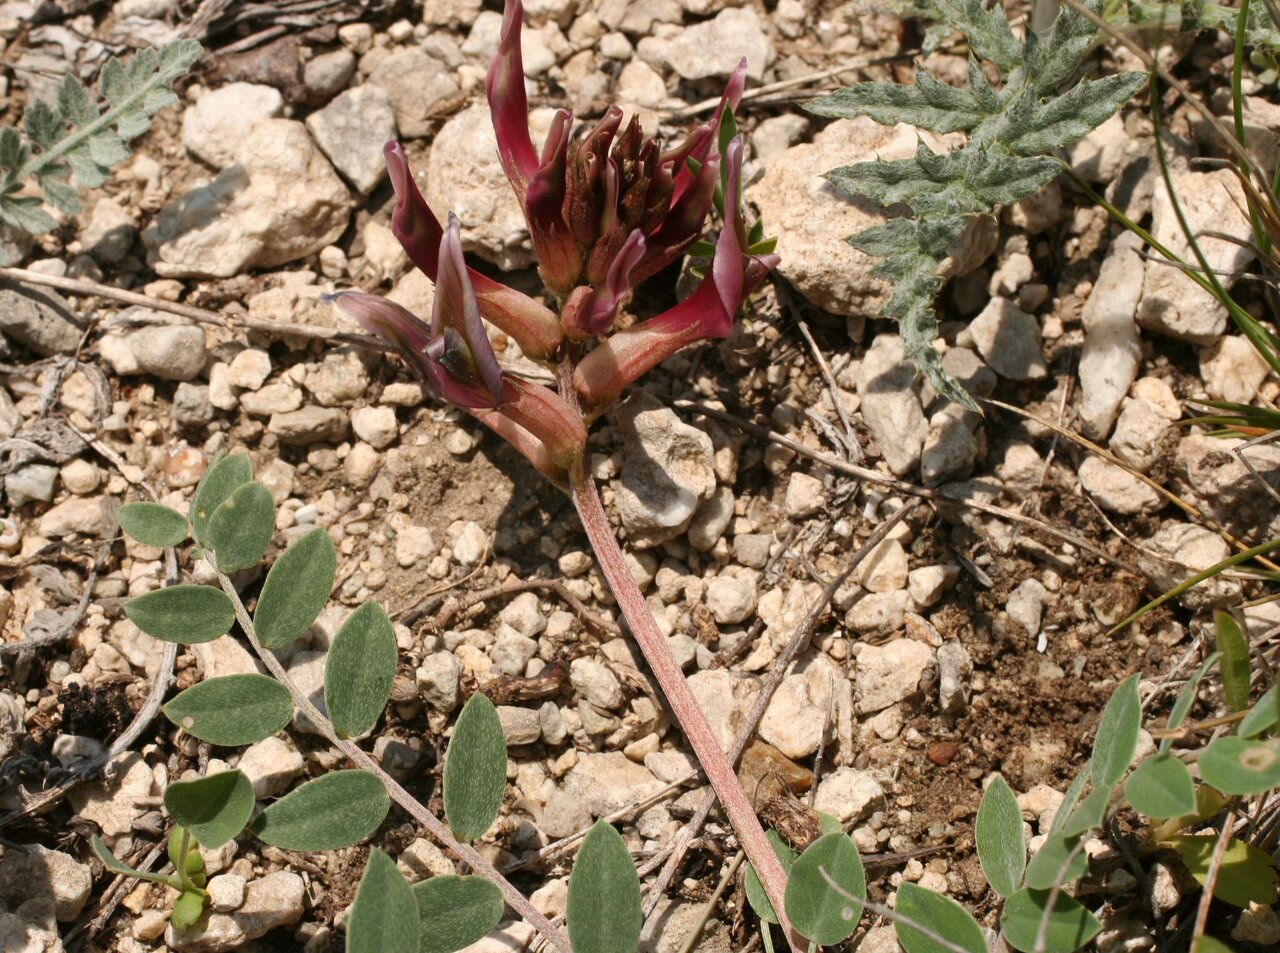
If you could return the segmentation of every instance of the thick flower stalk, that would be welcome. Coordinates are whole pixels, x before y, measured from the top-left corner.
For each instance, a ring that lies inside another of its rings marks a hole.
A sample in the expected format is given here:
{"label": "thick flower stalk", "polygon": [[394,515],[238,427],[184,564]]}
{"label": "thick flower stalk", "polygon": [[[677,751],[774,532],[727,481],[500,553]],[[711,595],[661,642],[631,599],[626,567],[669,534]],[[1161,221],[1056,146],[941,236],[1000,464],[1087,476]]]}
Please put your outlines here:
{"label": "thick flower stalk", "polygon": [[[570,112],[558,111],[540,153],[530,135],[519,39],[523,13],[520,0],[506,0],[501,39],[485,83],[501,162],[524,213],[541,277],[555,309],[468,268],[463,258],[460,222],[450,214],[446,227],[422,198],[400,145],[388,143],[385,153],[396,198],[391,227],[413,263],[437,285],[429,324],[387,299],[351,291],[334,295],[335,304],[395,348],[436,396],[470,413],[522,453],[543,475],[569,492],[619,606],[787,931],[793,950],[802,948],[784,914],[785,874],[626,565],[584,462],[589,423],[615,403],[628,385],[681,349],[700,340],[726,337],[744,303],[778,261],[769,243],[746,225],[742,201],[743,146],[731,119],[745,84],[745,59],[730,78],[716,114],[671,149],[646,136],[634,116],[625,126],[617,106],[576,136]],[[703,237],[709,217],[718,209],[722,225],[705,275],[691,295],[662,314],[621,330],[613,327],[636,285],[680,259]],[[506,334],[525,355],[556,370],[555,389],[503,371],[486,334],[486,320]]]}

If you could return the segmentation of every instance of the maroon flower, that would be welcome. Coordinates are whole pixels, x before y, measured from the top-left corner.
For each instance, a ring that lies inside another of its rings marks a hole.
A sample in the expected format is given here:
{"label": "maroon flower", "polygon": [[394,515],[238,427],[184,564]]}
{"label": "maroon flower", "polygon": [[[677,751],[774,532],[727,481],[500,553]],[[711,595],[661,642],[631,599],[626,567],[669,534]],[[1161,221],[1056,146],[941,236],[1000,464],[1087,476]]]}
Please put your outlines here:
{"label": "maroon flower", "polygon": [[[607,284],[610,290],[594,298],[590,328],[578,321],[564,328],[572,338],[602,333],[610,325],[619,300],[631,286],[674,262],[702,233],[719,181],[719,164],[713,156],[725,107],[735,109],[745,85],[746,60],[734,71],[713,119],[697,128],[682,144],[664,153],[656,140],[645,137],[635,116],[622,128],[623,112],[615,105],[581,138],[571,137],[572,115],[563,109],[557,113],[539,158],[530,137],[519,36],[523,14],[521,0],[507,0],[499,46],[488,72],[486,87],[502,164],[524,211],[541,275],[548,288],[562,301]],[[623,268],[614,267],[625,248],[628,254]]]}

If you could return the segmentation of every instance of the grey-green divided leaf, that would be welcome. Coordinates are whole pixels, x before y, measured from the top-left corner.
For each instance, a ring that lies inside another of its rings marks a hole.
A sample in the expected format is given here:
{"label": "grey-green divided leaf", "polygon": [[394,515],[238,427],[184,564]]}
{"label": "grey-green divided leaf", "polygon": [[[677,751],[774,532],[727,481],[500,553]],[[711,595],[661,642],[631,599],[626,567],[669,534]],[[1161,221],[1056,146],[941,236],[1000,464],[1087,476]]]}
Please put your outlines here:
{"label": "grey-green divided leaf", "polygon": [[190,504],[188,518],[194,532],[195,540],[206,545],[208,525],[215,510],[239,487],[252,479],[252,468],[250,459],[247,454],[235,453],[217,459],[209,468],[198,486]]}
{"label": "grey-green divided leaf", "polygon": [[149,502],[133,502],[122,505],[117,512],[117,517],[122,530],[134,539],[146,545],[158,547],[176,546],[185,540],[188,534],[188,525],[185,517],[169,507]]}
{"label": "grey-green divided leaf", "polygon": [[1029,90],[1025,105],[1010,111],[1009,124],[1017,133],[1004,139],[1008,149],[1016,155],[1028,156],[1049,152],[1074,143],[1110,118],[1148,80],[1145,73],[1127,72],[1082,82],[1064,94],[1039,105],[1035,100],[1035,91]]}
{"label": "grey-green divided leaf", "polygon": [[142,631],[160,640],[182,644],[197,644],[211,641],[227,633],[236,618],[232,601],[219,589],[201,585],[181,584],[148,592],[127,601],[124,605],[124,612]]}
{"label": "grey-green divided leaf", "polygon": [[[1171,730],[1180,727],[1195,701],[1199,685],[1208,671],[1217,661],[1220,653],[1215,652],[1210,654],[1181,689],[1171,709],[1167,727]],[[1161,740],[1159,747],[1161,753],[1167,752],[1172,744],[1174,738],[1170,737]]]}
{"label": "grey-green divided leaf", "polygon": [[1248,642],[1237,620],[1228,612],[1217,610],[1214,615],[1216,646],[1220,656],[1219,669],[1222,681],[1224,698],[1230,712],[1242,711],[1248,707],[1250,680],[1250,652]]}
{"label": "grey-green divided leaf", "polygon": [[[747,899],[753,910],[760,919],[770,923],[780,923],[779,918],[752,865],[748,864],[744,879],[744,888]],[[775,829],[771,828],[765,833],[785,872],[789,872],[798,855],[782,839]]]}
{"label": "grey-green divided leaf", "polygon": [[1045,911],[1050,910],[1042,953],[1071,953],[1087,944],[1101,929],[1097,918],[1072,897],[1061,891],[1057,894],[1052,907],[1049,906],[1050,890],[1023,889],[1008,898],[1001,916],[1001,925],[1004,936],[1011,946],[1023,953],[1032,953],[1037,949],[1036,940]]}
{"label": "grey-green divided leaf", "polygon": [[381,781],[373,775],[361,770],[341,770],[330,772],[304,784],[265,809],[251,825],[251,830],[266,843],[289,850],[329,850],[352,845],[375,832],[386,816],[390,806],[390,799]]}
{"label": "grey-green divided leaf", "polygon": [[621,837],[613,827],[604,821],[597,821],[584,839],[576,857],[568,886],[566,924],[574,953],[634,953],[638,944],[642,923],[640,886],[634,863]]}
{"label": "grey-green divided leaf", "polygon": [[861,906],[829,885],[828,876],[843,892],[859,899],[866,898],[865,871],[860,857],[850,838],[842,833],[826,834],[810,845],[792,865],[784,897],[786,913],[794,928],[802,935],[820,945],[833,945],[841,942],[854,932],[861,914]]}
{"label": "grey-green divided leaf", "polygon": [[1273,730],[1280,721],[1280,684],[1271,686],[1248,711],[1237,727],[1237,734],[1242,737],[1251,738]]}
{"label": "grey-green divided leaf", "polygon": [[311,625],[327,603],[336,576],[337,556],[333,543],[324,529],[316,528],[299,538],[272,565],[262,589],[254,615],[254,624],[259,639],[266,648],[280,648],[290,643]]}
{"label": "grey-green divided leaf", "polygon": [[[894,926],[896,935],[906,953],[955,953],[955,945],[969,953],[987,953],[987,946],[980,926],[964,908],[953,900],[909,882],[899,884],[894,912],[902,919],[895,919]],[[946,946],[910,925],[908,921],[926,928],[938,937],[944,938],[953,946]]]}
{"label": "grey-green divided leaf", "polygon": [[462,840],[472,840],[484,834],[496,818],[502,802],[506,778],[506,747],[501,725],[496,710],[488,698],[477,691],[467,702],[458,718],[448,747],[443,774],[443,800],[446,819],[456,835]]}
{"label": "grey-green divided leaf", "polygon": [[372,729],[388,701],[396,669],[397,645],[391,622],[379,604],[370,602],[358,608],[340,628],[331,645],[325,663],[324,697],[326,711],[335,729],[341,737],[357,737]]}
{"label": "grey-green divided leaf", "polygon": [[946,21],[965,34],[969,41],[972,52],[979,58],[992,62],[1003,72],[1009,72],[1023,62],[1023,43],[1013,34],[1001,5],[997,4],[989,8],[980,0],[936,0],[938,8]]}
{"label": "grey-green divided leaf", "polygon": [[252,744],[274,734],[288,724],[293,714],[293,704],[288,689],[273,679],[259,674],[240,674],[207,679],[185,690],[163,706],[163,712],[172,722],[196,737],[212,744],[231,746]]}
{"label": "grey-green divided leaf", "polygon": [[882,83],[859,83],[813,100],[805,105],[807,111],[821,116],[851,118],[866,115],[885,126],[904,122],[939,133],[966,131],[974,127],[985,115],[971,91],[959,89],[937,80],[924,71],[918,71],[914,85]]}
{"label": "grey-green divided leaf", "polygon": [[265,485],[255,480],[241,485],[213,511],[206,528],[206,544],[215,552],[218,569],[225,574],[257,565],[269,545],[275,529],[275,507],[271,493]]}
{"label": "grey-green divided leaf", "polygon": [[393,861],[383,852],[375,849],[371,852],[347,920],[346,953],[411,953],[417,947],[419,930],[417,906],[412,889]]}
{"label": "grey-green divided leaf", "polygon": [[1125,782],[1125,797],[1133,809],[1149,818],[1162,819],[1177,817],[1193,813],[1196,808],[1195,786],[1189,770],[1181,761],[1166,753],[1158,753],[1143,760]]}
{"label": "grey-green divided leaf", "polygon": [[1213,740],[1201,752],[1197,763],[1202,780],[1224,794],[1245,796],[1264,792],[1280,785],[1280,754],[1275,741],[1264,741],[1233,736],[1225,736]]}
{"label": "grey-green divided leaf", "polygon": [[414,884],[412,890],[416,903],[419,928],[418,953],[453,953],[474,943],[492,931],[502,919],[505,907],[501,893],[496,885],[478,876],[437,876]]}
{"label": "grey-green divided leaf", "polygon": [[176,823],[188,829],[200,844],[210,849],[216,849],[233,838],[243,830],[253,810],[254,798],[252,787],[247,777],[238,770],[232,770],[185,782],[171,782],[164,792],[164,803],[167,811]]}
{"label": "grey-green divided leaf", "polygon": [[1118,783],[1125,773],[1135,753],[1141,726],[1141,704],[1138,692],[1138,675],[1134,673],[1119,685],[1104,709],[1098,728],[1091,760],[1094,787],[1110,789]]}
{"label": "grey-green divided leaf", "polygon": [[1019,888],[1026,865],[1027,853],[1021,813],[1012,790],[1001,777],[996,777],[984,792],[976,819],[975,836],[979,859],[984,875],[994,891],[1005,899]]}

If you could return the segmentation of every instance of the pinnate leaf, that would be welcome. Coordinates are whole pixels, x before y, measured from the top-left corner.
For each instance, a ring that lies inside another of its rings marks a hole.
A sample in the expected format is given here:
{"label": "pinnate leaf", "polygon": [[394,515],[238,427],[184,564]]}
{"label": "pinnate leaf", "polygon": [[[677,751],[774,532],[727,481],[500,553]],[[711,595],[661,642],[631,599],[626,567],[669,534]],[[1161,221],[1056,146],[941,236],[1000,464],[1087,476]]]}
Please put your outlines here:
{"label": "pinnate leaf", "polygon": [[275,507],[271,493],[265,485],[256,481],[250,481],[237,487],[232,494],[215,509],[207,524],[207,545],[215,552],[218,569],[225,574],[257,565],[271,540],[275,527]]}
{"label": "pinnate leaf", "polygon": [[294,542],[273,564],[264,583],[254,615],[254,624],[259,639],[266,648],[280,648],[290,643],[309,627],[327,603],[336,576],[337,556],[333,543],[324,529],[317,527]]}
{"label": "pinnate leaf", "polygon": [[[1215,898],[1238,907],[1248,907],[1251,902],[1269,906],[1275,902],[1277,894],[1277,870],[1268,854],[1239,839],[1231,838],[1226,845],[1214,879],[1213,894]],[[1207,882],[1212,864],[1212,858],[1218,838],[1214,835],[1188,835],[1170,837],[1167,843],[1175,849],[1190,872],[1202,886]]]}
{"label": "pinnate leaf", "polygon": [[566,923],[574,953],[634,953],[638,943],[642,924],[639,880],[630,853],[618,832],[602,819],[591,828],[579,849],[568,884]]}
{"label": "pinnate leaf", "polygon": [[116,513],[121,529],[134,539],[146,545],[158,547],[176,546],[186,539],[188,532],[187,520],[182,514],[166,506],[149,502],[132,502],[122,505]]}
{"label": "pinnate leaf", "polygon": [[188,688],[164,705],[162,710],[169,720],[197,738],[213,744],[231,746],[252,744],[274,734],[288,724],[293,714],[293,704],[288,689],[273,679],[259,674],[240,674],[207,679]]}
{"label": "pinnate leaf", "polygon": [[[1010,151],[1016,155],[1027,156],[1045,153],[1071,145],[1103,123],[1148,80],[1144,73],[1128,72],[1082,82],[1064,94],[1050,100],[1042,106],[1037,106],[1032,99],[1016,118],[1025,119],[1015,134],[1005,140]],[[1029,95],[1034,96],[1036,92],[1029,90]]]}
{"label": "pinnate leaf", "polygon": [[1043,953],[1071,953],[1087,944],[1101,929],[1100,923],[1093,914],[1065,892],[1058,891],[1051,908],[1049,904],[1051,890],[1022,889],[1006,900],[1001,916],[1001,924],[1003,935],[1010,945],[1023,953],[1032,953],[1037,949],[1036,941],[1046,910],[1050,911],[1043,949]]}
{"label": "pinnate leaf", "polygon": [[208,586],[189,584],[181,584],[148,592],[127,601],[124,605],[125,614],[143,631],[157,639],[182,644],[197,644],[211,641],[227,633],[236,618],[233,603],[221,590]]}
{"label": "pinnate leaf", "polygon": [[885,126],[903,122],[936,132],[945,133],[971,130],[985,115],[971,91],[957,88],[937,80],[924,71],[918,71],[914,85],[882,83],[860,83],[810,101],[805,107],[808,111],[821,116],[851,118],[866,115]]}
{"label": "pinnate leaf", "polygon": [[[1200,683],[1208,671],[1218,661],[1219,653],[1215,652],[1210,654],[1180,690],[1171,709],[1167,728],[1172,730],[1181,726],[1195,701]],[[1161,753],[1167,752],[1172,744],[1172,736],[1161,740],[1158,748]]]}
{"label": "pinnate leaf", "polygon": [[[981,928],[971,915],[959,904],[948,898],[910,882],[900,883],[896,896],[895,912],[903,919],[895,919],[894,926],[896,935],[906,953],[955,953],[954,947],[958,946],[968,953],[987,953],[987,946]],[[944,938],[954,946],[947,947],[909,924],[917,924]]]}
{"label": "pinnate leaf", "polygon": [[1064,885],[1082,877],[1087,868],[1087,856],[1080,845],[1081,835],[1070,836],[1057,832],[1049,835],[1029,862],[1024,879],[1025,886],[1034,890],[1048,889],[1056,885]]}
{"label": "pinnate leaf", "polygon": [[1098,728],[1091,760],[1094,787],[1110,789],[1118,783],[1125,773],[1135,753],[1141,726],[1141,704],[1138,692],[1138,675],[1135,673],[1124,680],[1116,690],[1104,709]]}
{"label": "pinnate leaf", "polygon": [[1250,679],[1250,654],[1248,642],[1238,621],[1228,612],[1217,610],[1214,615],[1216,646],[1220,656],[1219,669],[1222,681],[1224,698],[1230,712],[1244,711],[1248,706]]}
{"label": "pinnate leaf", "polygon": [[486,832],[496,818],[502,802],[506,777],[506,747],[501,725],[496,710],[488,698],[477,691],[466,703],[458,718],[448,748],[443,774],[443,800],[446,819],[456,835],[463,840],[476,839]]}
{"label": "pinnate leaf", "polygon": [[217,458],[206,472],[192,498],[188,516],[196,540],[202,544],[207,544],[207,528],[214,512],[238,487],[252,480],[252,468],[250,459],[246,454],[236,453]]}
{"label": "pinnate leaf", "polygon": [[253,832],[266,843],[286,849],[303,851],[330,850],[354,844],[376,831],[389,811],[390,799],[381,781],[369,772],[353,769],[333,771],[305,783],[264,810],[251,825]]}
{"label": "pinnate leaf", "polygon": [[[865,871],[860,857],[850,838],[842,833],[831,833],[823,836],[808,847],[792,865],[784,897],[786,913],[795,929],[802,935],[820,945],[833,945],[841,942],[854,932],[861,914],[861,906],[843,894],[848,894],[859,899],[866,898]],[[839,890],[832,887],[827,878],[839,886]]]}
{"label": "pinnate leaf", "polygon": [[358,608],[340,628],[331,645],[325,663],[324,695],[326,712],[340,737],[357,737],[371,730],[388,702],[396,668],[397,644],[392,624],[379,604],[370,602]]}
{"label": "pinnate leaf", "polygon": [[371,852],[352,905],[347,923],[346,953],[412,953],[418,942],[419,932],[417,906],[412,889],[393,861],[384,852],[375,849]]}
{"label": "pinnate leaf", "polygon": [[1003,778],[997,776],[984,792],[976,819],[975,836],[979,859],[984,875],[994,891],[1005,899],[1017,890],[1026,867],[1027,854],[1022,817],[1013,792]]}
{"label": "pinnate leaf", "polygon": [[1237,727],[1237,734],[1242,737],[1251,738],[1273,730],[1280,721],[1280,683],[1270,687],[1248,711]]}
{"label": "pinnate leaf", "polygon": [[436,876],[413,885],[419,928],[418,953],[453,953],[474,943],[490,933],[501,921],[505,908],[505,903],[497,886],[479,876]]}
{"label": "pinnate leaf", "polygon": [[[753,910],[760,919],[769,923],[780,923],[777,914],[753,866],[748,863],[744,879],[744,888],[747,899]],[[789,872],[798,855],[782,839],[775,829],[768,829],[766,835],[785,872]]]}
{"label": "pinnate leaf", "polygon": [[1162,819],[1182,816],[1194,812],[1196,808],[1196,796],[1194,782],[1188,769],[1180,760],[1166,753],[1158,753],[1143,760],[1131,774],[1125,783],[1125,795],[1131,807],[1136,811],[1150,818]]}
{"label": "pinnate leaf", "polygon": [[1197,762],[1202,780],[1225,794],[1243,796],[1262,793],[1280,785],[1280,755],[1275,741],[1264,741],[1234,736],[1224,736],[1211,741],[1201,752]]}
{"label": "pinnate leaf", "polygon": [[212,850],[220,847],[243,830],[253,810],[254,798],[252,787],[247,777],[238,770],[231,770],[184,782],[170,782],[164,793],[165,808],[176,823],[188,829],[200,844]]}

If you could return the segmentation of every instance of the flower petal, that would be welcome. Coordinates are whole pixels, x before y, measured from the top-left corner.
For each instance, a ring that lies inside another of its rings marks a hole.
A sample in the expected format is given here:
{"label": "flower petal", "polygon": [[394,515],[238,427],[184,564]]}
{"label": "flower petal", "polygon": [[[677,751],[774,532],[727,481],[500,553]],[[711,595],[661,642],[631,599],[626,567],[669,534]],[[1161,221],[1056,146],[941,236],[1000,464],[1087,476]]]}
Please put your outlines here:
{"label": "flower petal", "polygon": [[436,285],[431,326],[434,337],[443,337],[446,329],[452,329],[461,336],[477,374],[496,406],[502,395],[502,372],[482,322],[474,291],[463,256],[459,219],[450,213],[449,223],[440,243],[439,258],[440,265]]}
{"label": "flower petal", "polygon": [[[556,315],[539,302],[472,269],[468,270],[481,315],[515,340],[525,354],[535,360],[549,360],[561,343],[562,335]],[[402,147],[395,141],[385,144],[384,153],[397,201],[391,217],[392,232],[401,243],[414,264],[435,283],[439,270],[439,250],[444,231],[438,219],[422,197],[410,170]]]}
{"label": "flower petal", "polygon": [[576,285],[582,270],[583,251],[574,238],[565,216],[566,172],[573,114],[560,109],[554,117],[538,169],[529,182],[524,203],[524,211],[540,273],[548,287],[557,294],[565,295]]}
{"label": "flower petal", "polygon": [[731,114],[736,111],[744,91],[748,65],[744,57],[731,74],[713,117],[710,121],[699,125],[682,144],[664,155],[663,160],[672,162],[675,176],[675,187],[672,198],[673,205],[693,186],[696,175],[689,169],[687,160],[691,158],[702,165],[713,152],[719,151],[719,132],[726,107]]}
{"label": "flower petal", "polygon": [[528,105],[525,89],[520,40],[523,14],[522,0],[506,0],[498,48],[489,67],[486,79],[486,91],[498,145],[499,156],[507,176],[518,196],[523,200],[529,182],[538,167],[537,155],[531,140],[528,123]]}
{"label": "flower petal", "polygon": [[568,304],[562,313],[562,319],[571,337],[583,339],[605,333],[613,323],[618,308],[623,298],[637,282],[637,266],[646,255],[646,243],[643,233],[635,228],[613,258],[603,283],[591,290],[571,313]]}

